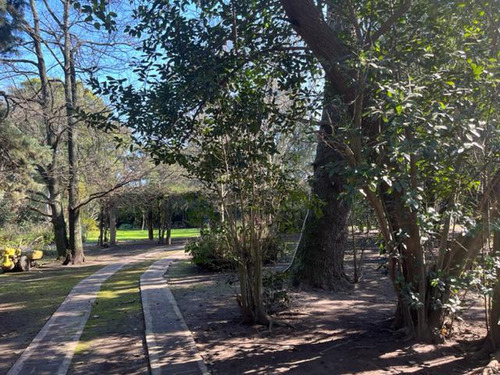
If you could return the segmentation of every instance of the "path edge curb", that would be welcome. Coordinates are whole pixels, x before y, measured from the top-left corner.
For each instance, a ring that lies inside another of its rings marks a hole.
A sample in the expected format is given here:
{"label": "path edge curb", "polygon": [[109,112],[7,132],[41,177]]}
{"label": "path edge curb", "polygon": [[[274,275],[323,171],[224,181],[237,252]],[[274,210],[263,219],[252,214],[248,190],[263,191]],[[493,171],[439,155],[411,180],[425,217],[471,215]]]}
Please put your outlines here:
{"label": "path edge curb", "polygon": [[[174,258],[167,264],[163,274],[163,279],[166,296],[168,302],[172,307],[180,325],[189,335],[189,340],[193,350],[197,357],[196,361],[202,375],[211,375],[197,347],[192,333],[189,329],[166,279],[166,275],[172,263],[173,263],[181,259]],[[152,363],[159,360],[157,353],[154,352],[150,349],[157,345],[154,335],[151,329],[152,325],[152,318],[149,312],[149,308],[144,305],[149,305],[142,297],[143,274],[140,279],[141,300],[142,304],[145,327],[145,338],[149,364],[151,373],[153,375],[160,375],[162,371],[156,371],[153,368]],[[163,259],[153,263],[150,267],[153,267],[158,262],[164,261],[166,259]]]}

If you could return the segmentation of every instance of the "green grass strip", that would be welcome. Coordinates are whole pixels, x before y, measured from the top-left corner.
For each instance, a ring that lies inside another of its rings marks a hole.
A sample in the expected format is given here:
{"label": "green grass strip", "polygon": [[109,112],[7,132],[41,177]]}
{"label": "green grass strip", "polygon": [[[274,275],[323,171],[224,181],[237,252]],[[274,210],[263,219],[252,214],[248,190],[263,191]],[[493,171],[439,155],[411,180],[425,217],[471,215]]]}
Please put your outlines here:
{"label": "green grass strip", "polygon": [[79,361],[78,355],[88,354],[92,349],[92,343],[95,339],[111,337],[117,337],[124,335],[136,334],[142,337],[144,329],[143,325],[142,308],[139,284],[141,276],[155,259],[137,263],[119,271],[109,278],[102,286],[91,312],[90,317],[85,327],[75,352],[74,364]]}
{"label": "green grass strip", "polygon": [[[117,241],[143,240],[148,239],[148,230],[137,230],[117,230]],[[195,237],[199,236],[199,228],[184,228],[182,229],[172,229],[172,238],[188,238]],[[88,233],[87,240],[88,243],[93,243],[97,241],[99,235],[99,231],[92,231]],[[155,238],[157,238],[157,232],[159,231],[155,230]]]}

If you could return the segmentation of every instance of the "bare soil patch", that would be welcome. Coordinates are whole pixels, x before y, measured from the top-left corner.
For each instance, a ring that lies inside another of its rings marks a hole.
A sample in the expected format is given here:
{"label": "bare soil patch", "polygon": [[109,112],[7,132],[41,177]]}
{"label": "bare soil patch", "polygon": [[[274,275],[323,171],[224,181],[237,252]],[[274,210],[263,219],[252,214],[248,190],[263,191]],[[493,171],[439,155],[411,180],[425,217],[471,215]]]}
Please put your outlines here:
{"label": "bare soil patch", "polygon": [[391,327],[396,298],[389,280],[380,266],[383,261],[375,248],[367,250],[362,280],[349,293],[336,293],[317,290],[309,291],[290,291],[291,303],[288,309],[276,314],[277,319],[289,323],[293,327],[267,327],[242,325],[239,319],[239,309],[236,301],[235,274],[207,273],[186,261],[179,262],[171,266],[168,276],[170,286],[188,325],[193,334],[200,352],[213,374],[357,374],[465,374],[483,366],[485,362],[475,361],[467,357],[456,338],[467,341],[482,338],[485,333],[484,319],[480,306],[473,307],[464,316],[464,321],[456,325],[454,336],[444,344],[435,346],[406,341],[402,333],[394,331]]}

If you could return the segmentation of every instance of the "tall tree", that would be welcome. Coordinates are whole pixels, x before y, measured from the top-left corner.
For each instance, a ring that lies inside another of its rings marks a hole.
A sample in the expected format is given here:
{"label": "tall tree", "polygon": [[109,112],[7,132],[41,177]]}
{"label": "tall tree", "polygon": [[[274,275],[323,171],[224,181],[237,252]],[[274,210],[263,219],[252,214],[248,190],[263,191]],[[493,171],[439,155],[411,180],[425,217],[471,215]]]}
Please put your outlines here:
{"label": "tall tree", "polygon": [[[136,131],[137,139],[161,162],[178,162],[217,194],[227,227],[227,240],[238,255],[241,296],[240,302],[245,320],[267,324],[270,320],[264,309],[262,295],[262,248],[269,229],[273,227],[273,209],[278,187],[283,187],[282,175],[277,166],[270,163],[277,150],[275,140],[279,132],[286,133],[296,122],[305,120],[306,110],[302,102],[306,78],[294,66],[308,66],[308,56],[303,54],[303,47],[296,45],[290,35],[287,23],[276,18],[273,12],[261,3],[252,3],[207,1],[200,3],[188,1],[179,4],[166,4],[157,3],[138,8],[140,25],[130,30],[136,35],[147,30],[152,37],[144,41],[144,58],[138,66],[138,78],[153,85],[146,90],[135,90],[136,85],[125,87],[115,81],[102,86],[99,92],[111,94],[119,112],[127,116],[128,124]],[[186,6],[196,8],[195,17],[183,12]],[[285,54],[286,49],[297,54],[291,59]],[[169,56],[168,62],[157,58],[163,55]],[[281,41],[282,45],[275,47],[274,41]],[[155,75],[162,78],[155,81]]]}
{"label": "tall tree", "polygon": [[[450,234],[445,218],[457,207],[458,186],[472,192],[477,181],[464,171],[472,166],[464,161],[474,159],[475,150],[480,147],[482,126],[470,118],[491,119],[491,111],[481,104],[484,99],[491,104],[494,97],[480,93],[495,91],[495,78],[484,71],[485,67],[494,65],[497,58],[491,49],[494,33],[486,37],[485,29],[474,26],[486,20],[485,12],[473,12],[464,5],[452,2],[440,4],[415,1],[403,1],[396,5],[383,1],[366,3],[354,1],[332,2],[330,8],[321,7],[311,0],[280,0],[292,26],[303,39],[322,65],[327,80],[335,94],[336,120],[339,124],[333,146],[346,160],[340,165],[332,165],[332,173],[342,171],[351,182],[357,184],[370,202],[377,216],[389,256],[389,269],[399,300],[397,316],[410,335],[420,339],[438,338],[453,287],[453,282],[472,261],[482,246],[484,238],[481,234],[487,215],[482,199],[459,202],[477,213],[470,216],[476,223],[476,228],[448,246]],[[435,233],[428,231],[433,220],[442,220],[438,237],[444,239],[437,260],[428,265],[427,259]],[[486,180],[483,188],[488,195],[496,190],[497,178]],[[436,209],[430,210],[431,195],[445,206],[436,216]],[[350,23],[350,32],[339,32],[331,23]],[[449,155],[460,155],[460,163],[450,159]],[[479,84],[484,90],[475,89]],[[465,44],[468,48],[458,49]]]}
{"label": "tall tree", "polygon": [[[98,67],[103,71],[110,71],[105,56],[117,56],[117,50],[121,54],[128,43],[116,39],[116,34],[110,34],[98,30],[101,25],[97,23],[90,25],[84,21],[88,16],[77,5],[68,0],[58,3],[29,1],[29,17],[21,20],[19,38],[32,47],[21,50],[18,55],[2,58],[2,69],[4,81],[10,80],[15,87],[19,82],[19,77],[37,77],[40,81],[40,92],[36,92],[32,100],[39,103],[46,128],[46,142],[53,150],[53,161],[48,165],[40,167],[39,171],[47,186],[48,193],[41,195],[42,199],[47,200],[52,207],[54,228],[59,255],[68,255],[66,262],[81,262],[84,258],[81,237],[80,209],[85,200],[80,200],[78,194],[79,175],[78,170],[78,130],[82,122],[80,113],[85,112],[88,101],[78,103],[79,92],[78,75],[84,75]],[[69,239],[64,240],[65,220],[61,203],[61,182],[66,182],[69,203],[68,218]],[[53,102],[54,85],[62,85],[64,92],[65,113],[64,118]],[[59,167],[61,150],[67,151],[67,159],[64,163],[67,168],[67,180],[62,181]],[[13,7],[6,7],[12,20],[17,14],[17,9]],[[54,125],[63,118],[65,123],[63,129],[58,125]],[[52,77],[47,76],[50,70]]]}

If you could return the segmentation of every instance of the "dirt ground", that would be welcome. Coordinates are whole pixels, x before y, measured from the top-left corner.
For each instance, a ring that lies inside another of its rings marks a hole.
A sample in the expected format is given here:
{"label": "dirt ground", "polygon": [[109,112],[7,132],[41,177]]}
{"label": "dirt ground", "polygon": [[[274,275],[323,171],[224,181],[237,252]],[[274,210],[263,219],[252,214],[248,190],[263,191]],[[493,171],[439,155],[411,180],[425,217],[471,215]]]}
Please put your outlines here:
{"label": "dirt ground", "polygon": [[168,275],[171,288],[188,325],[194,335],[198,348],[212,374],[329,374],[466,374],[484,366],[485,362],[475,361],[466,357],[462,344],[483,337],[485,333],[484,317],[480,306],[471,307],[464,315],[464,321],[457,324],[454,337],[463,340],[461,344],[453,338],[439,346],[419,344],[405,340],[404,336],[390,327],[396,299],[388,278],[379,267],[382,260],[374,248],[368,250],[361,280],[350,293],[335,293],[316,290],[307,292],[301,291],[290,291],[291,302],[289,308],[276,315],[277,319],[289,323],[292,327],[272,327],[270,332],[266,327],[241,325],[236,299],[235,275],[206,273],[187,262],[179,262],[171,267]]}
{"label": "dirt ground", "polygon": [[[463,343],[481,338],[485,335],[484,318],[480,300],[463,315],[464,321],[457,324],[454,337],[461,339],[462,343],[451,339],[439,346],[417,344],[405,340],[402,334],[392,331],[391,319],[395,304],[395,297],[388,278],[380,267],[382,261],[375,248],[367,251],[361,280],[350,293],[334,293],[317,290],[307,292],[295,290],[289,292],[290,306],[274,316],[281,321],[289,323],[290,327],[275,326],[271,328],[241,324],[235,296],[237,292],[236,276],[232,274],[202,272],[187,261],[178,262],[171,267],[168,273],[169,283],[187,323],[194,336],[201,354],[212,374],[330,374],[467,374],[485,365],[485,361],[474,361],[465,356]],[[146,355],[142,341],[144,324],[141,316],[130,316],[121,329],[93,345],[92,355],[76,356],[72,368],[73,373],[103,373],[107,374],[148,373],[144,361]],[[19,295],[11,300],[2,299],[0,307],[0,374],[7,370],[59,304],[50,302],[50,294],[40,313],[23,307],[28,305]],[[82,268],[103,266],[123,255],[135,255],[157,247],[155,243],[142,242],[122,245],[112,249],[87,249],[87,263]],[[22,283],[42,282],[68,269],[55,264],[48,264],[42,268],[26,274],[14,275]],[[0,290],[0,297],[9,296]]]}

